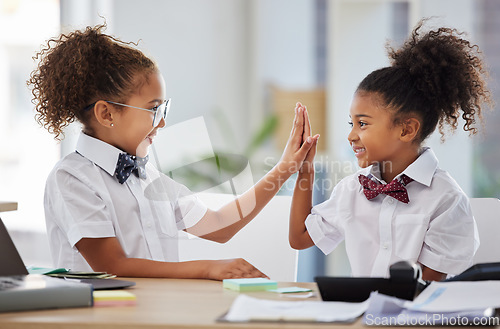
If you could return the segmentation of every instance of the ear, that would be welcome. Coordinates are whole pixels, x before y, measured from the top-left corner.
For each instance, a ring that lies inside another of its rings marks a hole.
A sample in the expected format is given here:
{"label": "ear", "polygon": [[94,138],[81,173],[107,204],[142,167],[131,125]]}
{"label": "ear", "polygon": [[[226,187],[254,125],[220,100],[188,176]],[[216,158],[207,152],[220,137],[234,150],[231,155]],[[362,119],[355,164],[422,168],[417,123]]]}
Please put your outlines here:
{"label": "ear", "polygon": [[410,118],[403,121],[401,131],[400,140],[404,142],[413,142],[418,136],[420,129],[421,124],[419,120],[415,118]]}
{"label": "ear", "polygon": [[101,100],[96,102],[93,109],[95,117],[98,123],[102,126],[106,128],[110,128],[113,127],[113,117],[117,111],[113,108],[112,108],[110,104],[106,102]]}

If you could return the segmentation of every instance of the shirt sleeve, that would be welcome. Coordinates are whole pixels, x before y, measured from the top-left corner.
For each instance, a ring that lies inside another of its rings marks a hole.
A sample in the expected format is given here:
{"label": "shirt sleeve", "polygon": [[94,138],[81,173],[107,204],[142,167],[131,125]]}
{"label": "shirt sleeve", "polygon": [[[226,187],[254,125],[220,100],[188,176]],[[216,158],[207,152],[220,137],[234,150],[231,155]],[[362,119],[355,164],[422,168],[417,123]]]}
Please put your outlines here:
{"label": "shirt sleeve", "polygon": [[72,248],[81,238],[93,238],[114,237],[115,233],[108,210],[105,203],[92,186],[89,179],[76,169],[62,167],[52,173],[53,177],[50,177],[47,183],[45,200],[47,221],[53,221],[64,233]]}
{"label": "shirt sleeve", "polygon": [[338,245],[338,244],[344,240],[344,235],[339,225],[337,213],[339,199],[335,196],[340,193],[341,187],[339,183],[334,189],[329,199],[326,201],[312,208],[311,212],[306,219],[305,223],[308,233],[316,246],[326,255],[332,252]]}
{"label": "shirt sleeve", "polygon": [[453,195],[447,195],[431,219],[424,241],[423,247],[419,257],[419,262],[430,268],[440,272],[455,275],[460,273],[472,265],[472,259],[479,245],[479,239],[476,225],[468,199],[466,195],[462,193],[457,193]]}

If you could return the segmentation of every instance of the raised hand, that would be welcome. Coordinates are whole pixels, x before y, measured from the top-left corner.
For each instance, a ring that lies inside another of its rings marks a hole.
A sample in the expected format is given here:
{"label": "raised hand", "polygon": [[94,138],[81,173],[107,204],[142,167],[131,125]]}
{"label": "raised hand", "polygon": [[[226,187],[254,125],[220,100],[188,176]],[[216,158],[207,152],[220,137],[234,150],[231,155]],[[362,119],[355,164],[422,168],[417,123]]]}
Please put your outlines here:
{"label": "raised hand", "polygon": [[[308,172],[312,169],[314,165],[313,161],[316,154],[317,147],[317,143],[320,136],[321,135],[317,134],[313,137],[313,144],[307,154],[305,160],[304,158],[303,164],[300,170],[300,172]],[[311,136],[311,129],[310,122],[307,109],[305,109],[304,114],[304,127],[303,140],[305,140]]]}
{"label": "raised hand", "polygon": [[[301,103],[297,103],[295,109],[295,115],[291,132],[279,164],[281,170],[286,170],[291,173],[297,172],[302,166],[312,147],[316,145],[319,135],[311,136],[311,130],[306,108]],[[311,155],[314,159],[315,149]]]}
{"label": "raised hand", "polygon": [[[311,210],[312,206],[312,194],[314,183],[314,166],[313,162],[316,151],[316,147],[319,135],[311,136],[311,129],[307,110],[304,109],[304,130],[301,138],[306,141],[313,140],[303,161],[295,185],[290,212],[290,217],[289,240],[291,247],[295,249],[304,249],[310,247],[314,244],[309,234],[305,225],[305,221]],[[297,106],[302,106],[299,102]]]}

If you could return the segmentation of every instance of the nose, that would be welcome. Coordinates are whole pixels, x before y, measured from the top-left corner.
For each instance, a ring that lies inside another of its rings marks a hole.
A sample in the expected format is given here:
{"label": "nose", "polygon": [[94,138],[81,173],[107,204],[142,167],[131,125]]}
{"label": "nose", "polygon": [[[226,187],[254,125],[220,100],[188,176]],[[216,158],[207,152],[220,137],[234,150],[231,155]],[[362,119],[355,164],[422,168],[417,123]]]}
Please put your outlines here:
{"label": "nose", "polygon": [[164,118],[162,118],[156,127],[157,128],[161,128],[165,127],[166,124]]}
{"label": "nose", "polygon": [[348,141],[351,143],[355,141],[359,138],[357,134],[356,133],[353,128],[352,128],[350,132],[347,137]]}

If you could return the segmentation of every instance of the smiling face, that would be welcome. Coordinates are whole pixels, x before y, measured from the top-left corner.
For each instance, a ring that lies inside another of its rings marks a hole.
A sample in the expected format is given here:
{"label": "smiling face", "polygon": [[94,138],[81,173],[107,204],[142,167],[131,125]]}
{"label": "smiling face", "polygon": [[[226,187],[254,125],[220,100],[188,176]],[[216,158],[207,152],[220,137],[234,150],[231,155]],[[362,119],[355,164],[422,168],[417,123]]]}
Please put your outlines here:
{"label": "smiling face", "polygon": [[376,163],[381,163],[385,166],[400,162],[401,153],[406,145],[400,141],[401,133],[401,126],[393,123],[392,112],[385,108],[377,95],[372,93],[358,92],[355,95],[350,108],[350,116],[352,124],[352,129],[348,136],[349,141],[357,158],[359,166],[363,168]]}
{"label": "smiling face", "polygon": [[[152,126],[154,116],[154,112],[122,106],[121,110],[114,113],[113,124],[113,145],[132,155],[136,155],[140,157],[145,157],[148,153],[149,146],[151,145],[158,129],[165,126],[165,121],[162,119],[156,127]],[[162,75],[158,72],[153,72],[148,75],[138,92],[133,95],[127,100],[126,105],[134,106],[141,108],[150,109],[162,103],[165,99],[165,83]]]}

